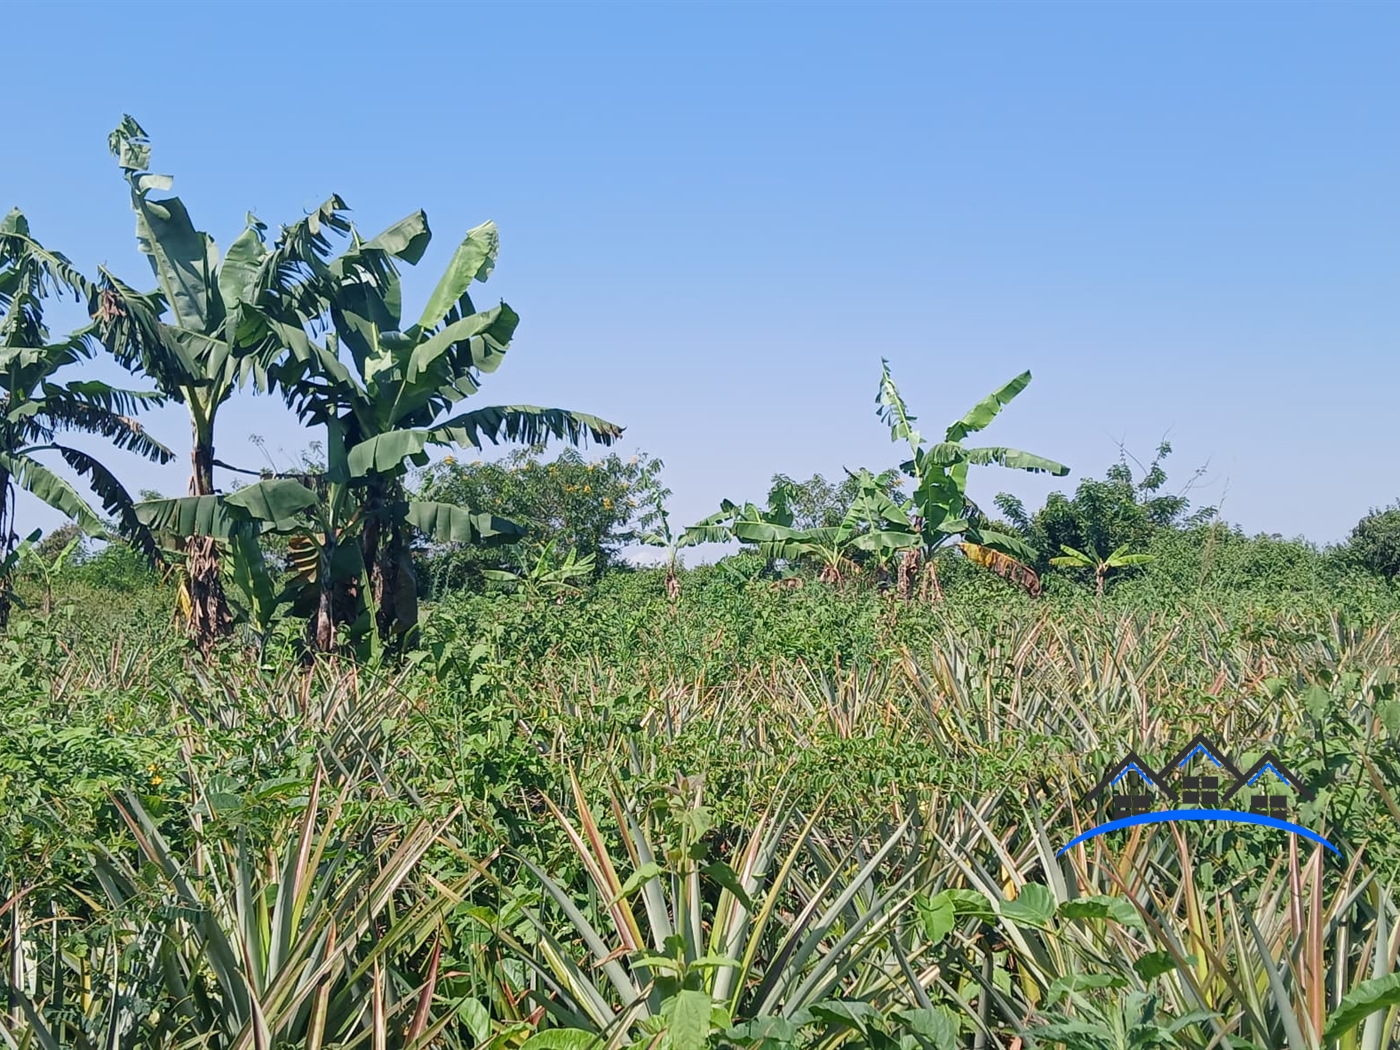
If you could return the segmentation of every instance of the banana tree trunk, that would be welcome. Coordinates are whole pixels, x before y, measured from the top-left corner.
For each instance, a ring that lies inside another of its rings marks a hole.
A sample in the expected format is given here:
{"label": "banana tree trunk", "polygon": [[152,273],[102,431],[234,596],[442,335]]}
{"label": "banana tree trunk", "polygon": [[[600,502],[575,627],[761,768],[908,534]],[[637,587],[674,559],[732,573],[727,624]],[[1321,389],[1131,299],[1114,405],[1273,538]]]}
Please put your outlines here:
{"label": "banana tree trunk", "polygon": [[[0,470],[0,559],[8,558],[16,539],[13,529],[13,503],[12,480],[8,471]],[[0,631],[7,627],[12,604],[12,590],[13,576],[12,572],[5,572],[0,580]]]}
{"label": "banana tree trunk", "polygon": [[315,652],[330,653],[337,648],[339,626],[350,626],[358,619],[361,607],[360,589],[357,581],[338,578],[334,571],[338,541],[336,536],[326,537],[319,537],[319,566],[317,570],[318,601],[316,609],[308,622],[306,636],[309,647]]}
{"label": "banana tree trunk", "polygon": [[[186,540],[185,547],[189,594],[189,615],[188,628],[201,651],[207,654],[218,639],[231,636],[233,623],[222,581],[218,542],[210,536],[196,536]],[[194,448],[192,454],[192,473],[189,492],[191,496],[214,495],[213,470],[214,451],[211,437],[196,426]]]}
{"label": "banana tree trunk", "polygon": [[897,573],[897,593],[900,600],[908,602],[911,598],[913,581],[917,575],[920,558],[919,552],[913,548],[907,548],[901,553]]}
{"label": "banana tree trunk", "polygon": [[379,514],[405,498],[401,485],[396,482],[378,481],[371,485],[362,548],[364,562],[369,568],[371,594],[376,610],[375,628],[382,642],[398,645],[412,644],[418,621],[418,588],[413,568],[407,527],[401,522],[384,523]]}

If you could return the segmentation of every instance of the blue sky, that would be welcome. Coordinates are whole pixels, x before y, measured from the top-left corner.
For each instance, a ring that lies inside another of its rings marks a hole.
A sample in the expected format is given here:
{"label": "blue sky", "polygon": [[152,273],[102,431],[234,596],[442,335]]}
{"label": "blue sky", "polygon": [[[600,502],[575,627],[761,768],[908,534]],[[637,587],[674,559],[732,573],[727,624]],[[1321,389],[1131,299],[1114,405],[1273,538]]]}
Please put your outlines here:
{"label": "blue sky", "polygon": [[[1029,367],[1035,382],[983,436],[1070,463],[1065,480],[985,469],[971,483],[979,501],[1009,489],[1030,503],[1106,469],[1121,442],[1144,458],[1167,433],[1174,482],[1208,461],[1209,477],[1192,493],[1247,529],[1336,541],[1369,509],[1400,497],[1395,449],[1400,328],[1400,6],[1381,4],[400,4],[14,4],[6,7],[6,77],[12,97],[0,146],[0,207],[21,206],[39,237],[90,270],[103,263],[142,288],[153,285],[105,134],[129,111],[153,136],[156,170],[171,173],[196,222],[226,247],[250,210],[275,227],[339,192],[367,231],[424,207],[436,236],[426,260],[405,277],[410,314],[466,229],[490,217],[501,227],[501,261],[477,303],[506,298],[524,317],[509,359],[484,387],[483,402],[538,402],[591,411],[628,426],[624,448],[662,457],[677,519],[696,520],[726,498],[761,500],[774,471],[801,477],[899,461],[873,411],[881,356],[929,431],[940,429],[995,386]],[[220,458],[260,467],[249,433],[293,455],[313,439],[274,400],[240,397],[221,417]],[[182,456],[164,469],[113,456],[131,487],[184,491],[188,433],[180,407],[151,414],[148,426]],[[54,522],[25,503],[20,526]]]}

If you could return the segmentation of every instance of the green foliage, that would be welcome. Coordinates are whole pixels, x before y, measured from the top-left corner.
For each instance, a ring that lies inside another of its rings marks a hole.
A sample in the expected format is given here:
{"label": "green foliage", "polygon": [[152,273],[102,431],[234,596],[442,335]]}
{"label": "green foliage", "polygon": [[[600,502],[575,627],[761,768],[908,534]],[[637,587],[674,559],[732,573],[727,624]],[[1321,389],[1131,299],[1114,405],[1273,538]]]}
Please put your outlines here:
{"label": "green foliage", "polygon": [[[526,527],[522,542],[537,549],[553,544],[558,551],[575,551],[580,558],[592,557],[595,575],[616,563],[619,548],[637,541],[658,523],[658,513],[649,500],[649,479],[660,473],[661,461],[641,455],[624,459],[615,453],[588,461],[577,450],[565,448],[553,461],[543,461],[538,448],[518,449],[499,461],[464,463],[450,456],[422,472],[415,488],[416,498],[483,510]],[[486,549],[465,545],[441,544],[430,546],[425,563],[436,594],[470,580],[482,569],[501,569],[518,557],[507,548]]]}
{"label": "green foliage", "polygon": [[1350,533],[1346,546],[1346,554],[1366,570],[1386,579],[1400,579],[1400,501],[1382,510],[1373,510],[1359,521]]}
{"label": "green foliage", "polygon": [[[1066,547],[1090,556],[1089,577],[1102,559],[1122,549],[1141,552],[1164,530],[1196,527],[1215,518],[1216,508],[1206,507],[1192,512],[1186,495],[1163,492],[1168,479],[1162,462],[1172,453],[1170,442],[1162,441],[1155,456],[1136,481],[1126,454],[1106,471],[1105,478],[1081,480],[1072,498],[1058,492],[1050,494],[1043,508],[1031,515],[1018,498],[1003,492],[994,499],[997,507],[1023,540],[1037,553],[1033,565],[1039,571],[1046,570]],[[1204,471],[1195,472],[1193,484]]]}
{"label": "green foliage", "polygon": [[[1,476],[66,510],[76,526],[21,542],[3,516],[0,566],[26,599],[0,644],[0,1047],[18,1048],[637,1050],[937,1050],[1024,1046],[1383,1050],[1400,1040],[1400,824],[1400,595],[1392,565],[1400,506],[1367,516],[1341,550],[1233,530],[1164,491],[1166,442],[1138,481],[1124,461],[1031,515],[1012,497],[998,497],[1014,535],[992,524],[965,495],[971,465],[1066,473],[1065,466],[1015,449],[964,445],[1030,383],[1023,372],[927,442],[885,367],[877,401],[913,490],[862,469],[838,485],[776,476],[765,507],[730,503],[690,528],[672,529],[655,458],[540,461],[538,446],[489,465],[446,460],[406,485],[433,445],[617,439],[621,428],[590,415],[523,404],[456,411],[505,355],[519,318],[505,304],[477,311],[467,290],[492,272],[500,244],[490,222],[467,231],[415,323],[405,322],[397,266],[419,262],[431,237],[421,211],[362,240],[335,199],[267,244],[256,219],[221,255],[150,165],[145,132],[128,117],[111,137],[159,289],[141,295],[107,274],[96,288],[33,239],[18,212],[0,224]],[[1145,827],[1058,851],[1093,815],[1076,803],[1129,742],[1148,753],[1199,729],[1228,744],[1241,765],[1272,749],[1313,792],[1299,817],[1342,846],[1342,861],[1254,826]],[[94,333],[192,414],[196,476],[191,497],[130,499],[103,467],[51,443],[57,429],[84,429],[159,460],[169,455],[128,418],[149,397],[56,375],[90,355]],[[214,414],[242,379],[279,392],[325,439],[312,457],[223,494],[212,490]],[[238,642],[194,657],[169,629],[174,601],[137,555],[160,537],[189,554],[178,600],[195,609],[226,585],[245,624]],[[414,537],[451,577],[454,557],[494,587],[442,587],[415,649],[391,660],[380,639],[406,640],[418,625]],[[940,604],[892,602],[886,588],[826,586],[872,576],[907,593],[909,570],[957,537],[967,557],[947,560]],[[1035,606],[1040,580],[1008,555],[1034,545],[1057,567],[1096,576],[1132,567],[1097,601],[1062,577]],[[51,345],[39,306],[55,288],[88,298],[96,325]],[[111,540],[97,514],[32,456],[50,450],[87,476],[128,541]],[[683,547],[736,538],[750,549],[686,573]],[[663,568],[631,571],[616,558],[631,541],[666,549]],[[366,641],[355,662],[336,652],[336,632]],[[328,234],[350,237],[333,258]]]}
{"label": "green foliage", "polygon": [[[797,481],[784,474],[775,474],[772,479],[773,487],[781,487],[787,492],[787,501],[793,517],[792,526],[801,530],[839,526],[861,493],[863,482],[862,473],[847,470],[845,477],[834,484],[819,473],[804,481]],[[884,495],[894,501],[899,502],[902,481],[897,470],[889,470],[879,475]]]}
{"label": "green foliage", "polygon": [[910,500],[901,508],[900,520],[885,520],[878,531],[890,534],[907,531],[917,537],[924,557],[929,557],[955,536],[1023,560],[1034,554],[1019,537],[988,530],[980,510],[967,498],[967,474],[970,466],[993,464],[1009,468],[1062,476],[1070,472],[1067,466],[1033,454],[1003,447],[966,448],[964,438],[985,428],[1031,381],[1031,374],[1026,371],[986,397],[960,419],[947,428],[943,441],[927,445],[893,380],[884,361],[880,389],[876,399],[880,417],[889,428],[892,442],[907,442],[912,457],[901,465],[901,470],[912,479],[913,491]]}
{"label": "green foliage", "polygon": [[105,535],[105,523],[76,489],[41,460],[49,452],[82,477],[108,514],[116,517],[120,531],[154,559],[155,541],[135,517],[132,498],[109,468],[88,452],[55,441],[62,430],[105,436],[115,447],[163,464],[174,456],[131,417],[143,406],[161,403],[158,395],[115,388],[100,380],[74,378],[68,371],[92,358],[96,346],[90,325],[52,343],[43,315],[44,300],[56,292],[70,294],[80,301],[92,297],[94,289],[63,256],[46,250],[31,234],[26,218],[16,209],[0,220],[0,569],[0,626],[8,612],[10,576],[14,563],[10,557],[19,538],[11,522],[15,488],[23,489],[72,520],[91,536]]}

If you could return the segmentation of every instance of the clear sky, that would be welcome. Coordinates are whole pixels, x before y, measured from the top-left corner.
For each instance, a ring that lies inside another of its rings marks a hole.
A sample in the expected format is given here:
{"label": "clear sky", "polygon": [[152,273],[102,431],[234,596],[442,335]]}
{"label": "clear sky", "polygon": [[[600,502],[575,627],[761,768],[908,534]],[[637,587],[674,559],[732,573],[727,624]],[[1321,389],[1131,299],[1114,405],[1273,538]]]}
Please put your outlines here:
{"label": "clear sky", "polygon": [[[10,97],[0,143],[0,207],[21,206],[39,237],[90,271],[103,262],[143,289],[155,283],[136,248],[125,186],[106,148],[106,133],[129,111],[153,136],[155,170],[172,174],[197,223],[226,247],[250,209],[276,229],[336,191],[370,232],[422,206],[437,236],[424,262],[406,277],[407,314],[415,311],[464,230],[490,217],[501,227],[502,257],[478,304],[504,297],[524,317],[509,359],[486,384],[479,403],[528,401],[591,411],[628,426],[625,450],[660,455],[680,522],[712,512],[721,498],[762,500],[773,472],[802,476],[898,462],[873,406],[882,355],[928,431],[940,429],[994,387],[1029,367],[1036,380],[983,437],[1066,461],[1074,473],[1062,480],[985,468],[971,482],[979,501],[1009,489],[1031,504],[1107,467],[1121,442],[1143,457],[1169,432],[1174,481],[1209,461],[1209,481],[1195,492],[1247,529],[1336,541],[1369,509],[1399,497],[1400,341],[1400,4],[874,4],[850,4],[47,3],[6,5],[3,70]],[[241,397],[223,415],[217,455],[240,465],[263,466],[250,432],[293,455],[313,439],[274,400]],[[129,485],[182,493],[189,470],[182,408],[151,414],[148,426],[182,455],[166,469],[112,455]],[[53,523],[24,504],[20,525]]]}

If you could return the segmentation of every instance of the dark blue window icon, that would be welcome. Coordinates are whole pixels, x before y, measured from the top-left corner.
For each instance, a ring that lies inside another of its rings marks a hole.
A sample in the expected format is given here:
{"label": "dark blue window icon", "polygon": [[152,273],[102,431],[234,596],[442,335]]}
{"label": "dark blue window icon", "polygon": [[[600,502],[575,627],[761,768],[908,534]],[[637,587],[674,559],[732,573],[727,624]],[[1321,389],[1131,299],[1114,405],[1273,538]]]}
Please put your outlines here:
{"label": "dark blue window icon", "polygon": [[1137,815],[1151,811],[1156,800],[1155,796],[1148,793],[1122,793],[1113,797],[1110,804],[1110,813],[1112,820]]}
{"label": "dark blue window icon", "polygon": [[1251,797],[1250,812],[1283,820],[1288,818],[1288,796],[1265,794],[1253,794]]}
{"label": "dark blue window icon", "polygon": [[1181,805],[1187,808],[1218,808],[1220,800],[1219,777],[1212,775],[1200,775],[1183,777],[1181,792]]}

